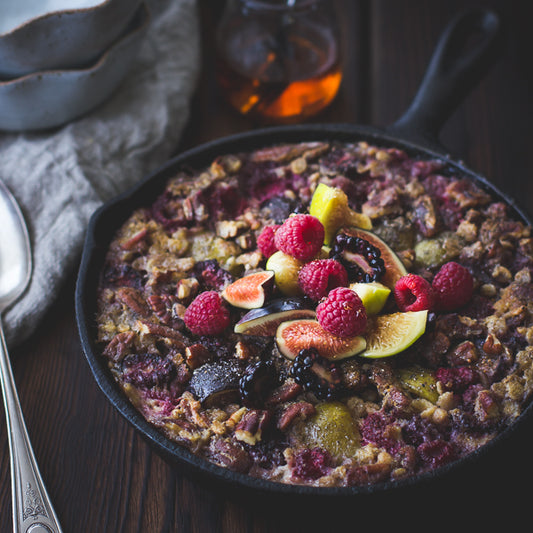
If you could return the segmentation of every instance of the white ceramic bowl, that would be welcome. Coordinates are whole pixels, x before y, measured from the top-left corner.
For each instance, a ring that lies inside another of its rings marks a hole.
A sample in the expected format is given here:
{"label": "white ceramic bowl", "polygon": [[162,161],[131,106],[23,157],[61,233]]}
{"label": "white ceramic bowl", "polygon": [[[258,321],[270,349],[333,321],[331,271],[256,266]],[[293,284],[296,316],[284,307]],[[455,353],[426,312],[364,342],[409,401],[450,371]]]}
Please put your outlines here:
{"label": "white ceramic bowl", "polygon": [[141,0],[0,0],[0,78],[7,79],[21,76],[32,72],[52,69],[81,68],[95,61],[126,28],[139,7]]}
{"label": "white ceramic bowl", "polygon": [[0,83],[0,130],[9,131],[40,130],[59,126],[86,113],[104,101],[117,87],[131,66],[138,52],[150,20],[148,8],[142,3],[124,34],[88,69],[54,70],[33,73],[22,77]]}

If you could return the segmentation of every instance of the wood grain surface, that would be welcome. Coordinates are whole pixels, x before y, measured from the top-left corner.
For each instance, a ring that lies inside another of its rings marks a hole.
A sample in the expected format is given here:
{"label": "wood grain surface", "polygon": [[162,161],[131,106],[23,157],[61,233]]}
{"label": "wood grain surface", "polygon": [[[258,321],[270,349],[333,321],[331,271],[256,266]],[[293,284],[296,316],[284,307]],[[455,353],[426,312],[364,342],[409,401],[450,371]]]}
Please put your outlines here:
{"label": "wood grain surface", "polygon": [[[12,352],[14,372],[27,425],[42,473],[65,532],[142,533],[178,532],[261,533],[312,531],[380,531],[401,527],[407,531],[449,528],[462,532],[471,527],[493,531],[497,521],[527,516],[533,475],[533,427],[519,428],[499,454],[483,459],[477,465],[433,483],[396,493],[342,501],[277,501],[233,492],[231,486],[219,491],[160,458],[107,401],[93,379],[83,355],[76,328],[73,299],[75,279],[73,271],[51,311],[32,338]],[[477,2],[466,0],[339,0],[334,2],[338,8],[344,54],[344,79],[338,98],[314,122],[344,122],[384,126],[396,120],[411,102],[444,24],[456,13],[471,5],[492,6],[500,12],[506,28],[506,39],[491,71],[466,98],[443,128],[441,139],[452,155],[518,199],[525,208],[533,213],[533,83],[531,2],[511,0]],[[221,0],[199,1],[203,48],[202,71],[192,105],[188,127],[176,152],[224,135],[256,128],[258,124],[234,114],[223,102],[213,76],[214,30],[223,4]],[[12,531],[9,461],[4,412],[0,412],[0,532]]]}

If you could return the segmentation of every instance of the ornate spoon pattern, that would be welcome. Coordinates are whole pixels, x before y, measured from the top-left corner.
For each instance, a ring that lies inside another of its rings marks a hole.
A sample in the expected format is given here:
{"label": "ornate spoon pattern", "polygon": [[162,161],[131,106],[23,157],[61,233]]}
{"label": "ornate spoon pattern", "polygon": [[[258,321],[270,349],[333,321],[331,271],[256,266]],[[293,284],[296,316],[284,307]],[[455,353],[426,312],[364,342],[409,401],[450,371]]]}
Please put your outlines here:
{"label": "ornate spoon pattern", "polygon": [[4,311],[18,299],[25,289],[31,277],[32,261],[29,236],[22,214],[14,198],[4,184],[0,180],[0,378],[7,422],[10,453],[12,491],[13,531],[17,533],[61,533],[61,528],[41,477],[28,435],[23,416],[9,359],[1,318]]}

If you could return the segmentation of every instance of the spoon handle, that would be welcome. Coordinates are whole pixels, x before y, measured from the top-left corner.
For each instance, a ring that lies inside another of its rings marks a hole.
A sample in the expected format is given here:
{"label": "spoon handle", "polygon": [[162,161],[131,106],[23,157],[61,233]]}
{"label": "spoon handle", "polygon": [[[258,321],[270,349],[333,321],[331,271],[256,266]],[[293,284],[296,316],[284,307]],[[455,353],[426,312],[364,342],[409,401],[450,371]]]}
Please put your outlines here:
{"label": "spoon handle", "polygon": [[41,476],[28,435],[21,408],[10,363],[2,325],[0,318],[0,377],[6,415],[10,455],[12,494],[13,528],[14,533],[61,533],[62,531],[43,482]]}

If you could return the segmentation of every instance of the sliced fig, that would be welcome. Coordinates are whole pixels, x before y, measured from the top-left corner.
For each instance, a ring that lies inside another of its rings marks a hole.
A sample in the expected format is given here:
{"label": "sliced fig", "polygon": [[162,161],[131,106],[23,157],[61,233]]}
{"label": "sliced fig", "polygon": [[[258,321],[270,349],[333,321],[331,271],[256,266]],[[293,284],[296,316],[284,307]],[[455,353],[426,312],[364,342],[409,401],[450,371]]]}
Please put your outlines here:
{"label": "sliced fig", "polygon": [[400,312],[387,315],[379,315],[370,320],[365,335],[367,342],[366,349],[358,355],[369,358],[380,358],[395,355],[405,350],[421,337],[425,331],[428,313],[427,309],[422,311],[406,312]]}
{"label": "sliced fig", "polygon": [[239,399],[239,381],[242,374],[242,368],[238,361],[233,359],[222,359],[211,363],[207,363],[196,369],[193,373],[189,383],[190,390],[205,406],[222,405]]}
{"label": "sliced fig", "polygon": [[385,272],[378,281],[387,287],[393,289],[398,279],[407,274],[407,270],[400,259],[392,249],[379,237],[374,233],[360,228],[352,227],[343,227],[341,232],[354,237],[358,237],[366,241],[375,248],[379,249],[381,257],[384,263]]}
{"label": "sliced fig", "polygon": [[247,313],[235,324],[234,331],[236,333],[259,336],[274,336],[278,327],[282,322],[304,318],[315,318],[315,312],[310,306],[311,302],[305,299],[292,297],[274,300],[267,305],[263,307],[251,310]]}
{"label": "sliced fig", "polygon": [[221,294],[224,299],[233,306],[246,309],[252,309],[262,307],[265,301],[266,293],[273,287],[274,272],[268,270],[253,273],[238,279],[223,289]]}
{"label": "sliced fig", "polygon": [[278,327],[276,333],[276,340],[278,348],[283,355],[289,359],[294,360],[302,349],[316,348],[320,356],[330,360],[338,360],[353,356],[364,350],[366,346],[366,340],[361,336],[356,336],[343,338],[333,335],[322,328],[322,327],[316,320],[306,319],[300,319],[281,323]]}

